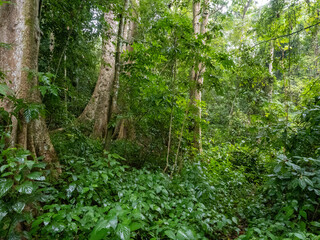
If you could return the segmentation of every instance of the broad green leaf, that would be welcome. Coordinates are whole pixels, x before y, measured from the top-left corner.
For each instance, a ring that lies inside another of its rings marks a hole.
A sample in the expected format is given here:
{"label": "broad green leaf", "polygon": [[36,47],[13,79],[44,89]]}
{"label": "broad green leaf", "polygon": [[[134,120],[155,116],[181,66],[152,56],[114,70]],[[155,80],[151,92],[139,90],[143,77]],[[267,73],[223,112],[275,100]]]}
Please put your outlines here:
{"label": "broad green leaf", "polygon": [[122,224],[119,224],[116,230],[116,234],[118,235],[121,240],[130,240],[130,229],[129,227]]}
{"label": "broad green leaf", "polygon": [[34,228],[40,225],[43,221],[43,219],[42,218],[38,218],[38,219],[32,222],[32,228]]}
{"label": "broad green leaf", "polygon": [[99,221],[91,233],[90,236],[89,240],[98,240],[105,239],[108,235],[110,232],[110,225],[108,221],[103,219]]}
{"label": "broad green leaf", "polygon": [[25,206],[25,203],[21,202],[16,202],[18,203],[15,203],[12,207],[15,212],[20,213],[22,212]]}
{"label": "broad green leaf", "polygon": [[307,219],[307,213],[305,211],[301,210],[299,211],[299,215],[306,219]]}
{"label": "broad green leaf", "polygon": [[8,214],[7,209],[6,210],[3,206],[1,207],[0,208],[0,223],[2,219]]}
{"label": "broad green leaf", "polygon": [[30,194],[32,193],[34,188],[33,183],[29,181],[25,181],[24,183],[16,187],[17,191],[24,194]]}
{"label": "broad green leaf", "polygon": [[18,174],[14,176],[14,179],[18,182],[21,180],[22,176],[21,174]]}
{"label": "broad green leaf", "polygon": [[27,167],[31,170],[33,167],[35,163],[35,161],[33,161],[27,160],[26,163]]}
{"label": "broad green leaf", "polygon": [[109,225],[114,229],[116,229],[116,228],[118,224],[118,220],[117,215],[110,214],[112,215],[108,216],[107,220]]}
{"label": "broad green leaf", "polygon": [[70,198],[72,196],[72,192],[76,189],[76,183],[71,183],[67,189],[66,188],[67,193],[67,197]]}
{"label": "broad green leaf", "polygon": [[313,186],[313,183],[309,178],[305,177],[304,178],[305,181],[308,185]]}
{"label": "broad green leaf", "polygon": [[135,231],[139,229],[143,226],[143,224],[139,222],[134,222],[130,224],[130,231]]}
{"label": "broad green leaf", "polygon": [[232,217],[232,221],[237,224],[238,224],[237,218],[236,217]]}
{"label": "broad green leaf", "polygon": [[287,208],[286,211],[286,217],[291,217],[293,215],[294,211],[295,210],[291,208]]}
{"label": "broad green leaf", "polygon": [[0,84],[0,95],[4,95],[5,96],[13,94],[13,91],[5,84]]}
{"label": "broad green leaf", "polygon": [[280,171],[282,167],[281,163],[280,165],[279,163],[276,167],[275,165],[274,172],[276,173],[280,172]]}
{"label": "broad green leaf", "polygon": [[10,166],[7,164],[6,165],[2,165],[0,168],[0,172],[2,172],[7,168]]}
{"label": "broad green leaf", "polygon": [[320,222],[312,221],[314,222],[309,223],[312,225],[316,227],[319,227],[320,229]]}
{"label": "broad green leaf", "polygon": [[189,240],[195,239],[194,235],[192,231],[189,229],[186,228],[178,230],[177,235],[177,239],[180,240],[188,239]]}
{"label": "broad green leaf", "polygon": [[93,240],[105,238],[111,231],[111,226],[114,230],[117,226],[118,222],[117,215],[112,215],[107,219],[101,219],[93,230],[90,236],[90,240]]}
{"label": "broad green leaf", "polygon": [[50,229],[52,232],[56,232],[57,233],[61,232],[65,229],[65,225],[62,223],[55,222],[50,225]]}
{"label": "broad green leaf", "polygon": [[13,175],[13,172],[7,172],[3,174],[2,173],[1,177],[5,177]]}
{"label": "broad green leaf", "polygon": [[294,236],[298,238],[299,239],[303,240],[306,239],[304,235],[301,233],[294,233]]}
{"label": "broad green leaf", "polygon": [[306,183],[304,179],[303,178],[299,178],[299,184],[302,189],[305,189],[306,185]]}
{"label": "broad green leaf", "polygon": [[29,179],[42,181],[45,180],[45,177],[41,175],[43,174],[40,172],[33,172],[31,173],[27,176]]}
{"label": "broad green leaf", "polygon": [[176,237],[173,231],[171,230],[166,230],[165,233],[165,235],[171,239],[176,239]]}
{"label": "broad green leaf", "polygon": [[4,196],[7,192],[13,185],[13,183],[14,183],[12,179],[0,179],[0,197]]}
{"label": "broad green leaf", "polygon": [[36,168],[45,168],[46,167],[46,163],[45,163],[41,162],[43,163],[37,163],[33,164],[33,166],[31,167]]}

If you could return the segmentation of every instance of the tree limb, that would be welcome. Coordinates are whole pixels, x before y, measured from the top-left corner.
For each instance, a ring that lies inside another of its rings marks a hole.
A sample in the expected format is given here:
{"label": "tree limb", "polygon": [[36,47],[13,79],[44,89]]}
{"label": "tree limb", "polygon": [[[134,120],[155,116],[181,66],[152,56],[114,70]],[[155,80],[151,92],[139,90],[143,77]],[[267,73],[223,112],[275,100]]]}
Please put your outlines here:
{"label": "tree limb", "polygon": [[287,37],[298,33],[305,30],[316,26],[320,24],[320,22],[318,22],[314,24],[309,26],[296,31],[288,34],[283,35],[276,37],[263,41],[260,42],[256,44],[252,47],[250,48],[254,48],[254,47],[264,43],[270,42],[270,41],[279,39],[280,38]]}

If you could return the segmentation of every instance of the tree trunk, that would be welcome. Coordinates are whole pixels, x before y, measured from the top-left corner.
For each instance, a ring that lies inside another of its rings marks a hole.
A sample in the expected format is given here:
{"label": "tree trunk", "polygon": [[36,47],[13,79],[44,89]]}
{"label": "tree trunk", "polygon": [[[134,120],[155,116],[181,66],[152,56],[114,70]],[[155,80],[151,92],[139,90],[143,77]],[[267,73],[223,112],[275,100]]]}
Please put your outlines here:
{"label": "tree trunk", "polygon": [[[108,129],[108,133],[107,146],[111,141],[113,139],[125,139],[134,140],[136,138],[134,124],[132,120],[127,118],[124,118],[116,122],[116,127],[111,127]],[[119,50],[131,52],[133,51],[132,45],[134,40],[134,36],[136,27],[136,21],[128,18],[127,19],[123,18],[121,23],[122,27],[122,32],[121,32],[123,40],[127,44],[122,44],[118,46]],[[126,108],[126,102],[118,102],[117,95],[118,97],[119,85],[120,85],[119,80],[119,74],[115,76],[116,84],[116,88],[113,90],[117,92],[114,96],[111,119],[116,117],[115,114],[120,114],[124,112]],[[126,12],[129,6],[129,1],[126,1],[124,5]],[[137,4],[135,1],[131,1],[132,6]],[[127,63],[131,63],[130,59]],[[137,17],[134,12],[134,17]],[[120,59],[118,59],[118,60],[120,64]],[[131,73],[127,73],[128,75]],[[120,69],[117,70],[120,71]],[[120,53],[119,56],[120,58]]]}
{"label": "tree trunk", "polygon": [[[191,83],[190,96],[192,113],[194,118],[193,135],[193,147],[197,149],[200,153],[202,152],[201,129],[200,123],[201,119],[201,88],[203,84],[203,74],[205,70],[205,67],[196,57],[194,65],[191,70]],[[207,30],[206,28],[208,21],[209,14],[208,9],[208,1],[206,0],[204,2],[204,7],[202,13],[202,17],[200,13],[201,11],[201,5],[200,1],[194,0],[193,5],[193,28],[196,38],[198,34],[205,34]]]}
{"label": "tree trunk", "polygon": [[270,43],[270,55],[269,70],[269,74],[272,75],[273,75],[273,66],[274,54],[274,50],[273,39]]}
{"label": "tree trunk", "polygon": [[[0,41],[11,45],[10,49],[0,48],[0,67],[6,75],[5,83],[13,90],[16,98],[21,99],[28,103],[34,103],[41,104],[40,91],[36,88],[38,85],[38,80],[36,75],[38,68],[38,56],[40,39],[39,16],[39,0],[14,0],[9,4],[5,4],[0,7]],[[50,164],[56,164],[59,169],[55,152],[49,136],[47,127],[44,118],[41,117],[28,123],[21,112],[18,118],[12,117],[11,146],[17,145],[27,149],[37,156],[44,156],[45,161]],[[0,102],[0,107],[2,106],[8,111],[12,111],[13,107],[8,102]]]}
{"label": "tree trunk", "polygon": [[269,83],[270,87],[269,85],[269,95],[271,101],[273,96],[273,92],[274,78],[272,77],[273,75],[273,69],[274,53],[274,46],[273,39],[270,43],[270,56],[269,69],[269,73],[271,76]]}
{"label": "tree trunk", "polygon": [[[315,57],[314,66],[315,70],[313,71],[315,72],[314,76],[317,77],[319,73],[318,72],[318,62],[319,50],[318,37],[319,29],[319,25],[315,26],[313,31],[312,38],[312,43]],[[317,9],[317,19],[319,19],[319,9]]]}
{"label": "tree trunk", "polygon": [[104,33],[108,38],[108,40],[103,39],[102,48],[102,57],[99,77],[97,82],[92,96],[89,102],[79,118],[80,121],[94,121],[93,136],[97,138],[104,138],[107,132],[108,116],[109,110],[111,107],[111,97],[112,89],[114,81],[115,65],[115,57],[116,47],[113,43],[117,41],[117,34],[118,24],[115,19],[114,13],[111,11],[104,15],[105,20],[109,25],[108,30]]}
{"label": "tree trunk", "polygon": [[[113,12],[111,11],[105,14],[105,20],[109,26],[108,31],[105,32],[108,37],[108,40],[103,39],[102,60],[99,77],[93,94],[88,104],[79,118],[80,121],[93,121],[94,124],[92,137],[106,139],[107,143],[113,132],[107,129],[113,114],[115,114],[117,110],[117,101],[120,67],[120,55],[122,48],[122,44],[124,20],[122,16],[119,23],[115,20],[116,18]],[[128,4],[128,0],[124,0],[124,10],[126,10]]]}

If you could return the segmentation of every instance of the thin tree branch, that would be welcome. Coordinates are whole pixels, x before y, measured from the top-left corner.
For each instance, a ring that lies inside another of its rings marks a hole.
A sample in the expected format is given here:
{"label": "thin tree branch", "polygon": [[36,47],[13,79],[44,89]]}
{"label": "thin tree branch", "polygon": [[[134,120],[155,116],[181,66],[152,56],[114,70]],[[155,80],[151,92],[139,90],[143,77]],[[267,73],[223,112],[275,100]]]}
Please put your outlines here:
{"label": "thin tree branch", "polygon": [[280,38],[287,37],[298,33],[305,30],[316,26],[320,24],[320,22],[318,22],[314,24],[307,27],[301,29],[297,31],[287,34],[276,37],[263,41],[259,42],[252,47],[250,48],[253,48],[261,44],[272,41],[272,40],[276,40]]}

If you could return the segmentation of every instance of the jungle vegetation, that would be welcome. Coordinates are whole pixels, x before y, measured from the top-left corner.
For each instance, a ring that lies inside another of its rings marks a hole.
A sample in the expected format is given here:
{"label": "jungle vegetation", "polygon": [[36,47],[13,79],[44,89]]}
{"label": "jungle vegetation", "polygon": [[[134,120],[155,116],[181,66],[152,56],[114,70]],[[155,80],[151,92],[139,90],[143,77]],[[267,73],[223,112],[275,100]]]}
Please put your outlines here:
{"label": "jungle vegetation", "polygon": [[316,0],[50,0],[0,0],[0,239],[80,239],[160,240],[227,239],[320,240],[320,67],[319,54],[320,2]]}

